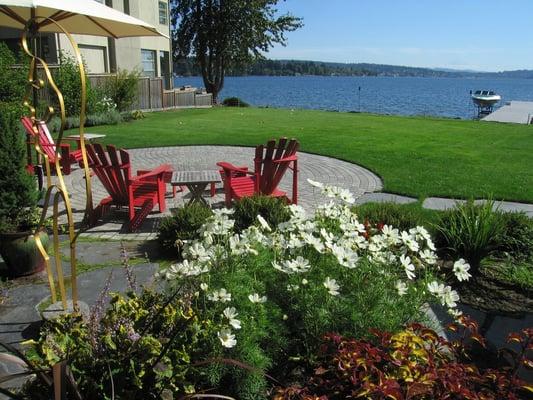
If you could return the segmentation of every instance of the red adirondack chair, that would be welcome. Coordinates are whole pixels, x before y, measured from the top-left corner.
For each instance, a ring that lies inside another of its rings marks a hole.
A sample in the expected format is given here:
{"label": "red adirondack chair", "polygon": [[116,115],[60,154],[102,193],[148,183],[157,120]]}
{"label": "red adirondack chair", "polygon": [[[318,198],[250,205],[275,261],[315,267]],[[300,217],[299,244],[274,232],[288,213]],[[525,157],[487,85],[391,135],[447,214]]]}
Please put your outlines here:
{"label": "red adirondack chair", "polygon": [[[254,172],[249,172],[246,167],[238,167],[226,162],[222,162],[216,163],[221,169],[222,178],[224,185],[226,206],[230,207],[233,199],[237,200],[243,197],[250,196],[258,194],[279,197],[285,197],[291,204],[297,204],[297,180],[298,176],[297,161],[297,151],[299,147],[298,141],[294,139],[280,138],[277,144],[275,140],[268,141],[267,145],[256,146],[254,162]],[[286,192],[279,190],[278,186],[288,168],[293,171],[292,191],[292,197],[289,199]]]}
{"label": "red adirondack chair", "polygon": [[[31,118],[22,116],[21,121],[26,131],[34,141],[39,140],[39,143],[43,151],[48,157],[50,163],[54,164],[56,161],[56,146],[47,126],[44,122],[40,121],[37,124],[37,132],[35,132]],[[82,160],[82,154],[81,149],[72,150],[70,144],[66,143],[60,143],[60,164],[63,174],[68,175],[71,173],[71,164],[78,163]]]}
{"label": "red adirondack chair", "polygon": [[107,212],[111,205],[119,207],[128,207],[130,228],[131,232],[137,230],[145,218],[157,204],[160,212],[164,212],[166,208],[165,197],[166,184],[165,179],[172,170],[172,166],[164,164],[150,171],[138,171],[137,176],[132,176],[129,153],[123,149],[117,150],[113,145],[107,145],[107,153],[99,143],[86,146],[89,165],[110,195],[102,200],[96,208],[92,219],[93,223]]}

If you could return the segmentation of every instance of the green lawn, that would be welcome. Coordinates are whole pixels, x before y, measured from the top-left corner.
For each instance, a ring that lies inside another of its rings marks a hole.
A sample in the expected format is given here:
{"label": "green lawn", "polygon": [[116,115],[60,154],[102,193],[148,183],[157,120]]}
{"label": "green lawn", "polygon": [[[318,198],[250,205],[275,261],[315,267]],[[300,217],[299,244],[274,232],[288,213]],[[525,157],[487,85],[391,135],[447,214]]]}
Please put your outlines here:
{"label": "green lawn", "polygon": [[533,127],[529,126],[443,119],[423,118],[283,109],[233,108],[215,108],[172,111],[146,114],[146,119],[114,126],[87,128],[87,131],[107,133],[106,142],[127,148],[203,144],[243,145],[252,146],[280,136],[296,137],[301,143],[302,151],[327,155],[359,164],[373,171],[383,178],[386,191],[423,198],[428,196],[469,197],[477,198],[491,196],[498,199],[533,202]]}

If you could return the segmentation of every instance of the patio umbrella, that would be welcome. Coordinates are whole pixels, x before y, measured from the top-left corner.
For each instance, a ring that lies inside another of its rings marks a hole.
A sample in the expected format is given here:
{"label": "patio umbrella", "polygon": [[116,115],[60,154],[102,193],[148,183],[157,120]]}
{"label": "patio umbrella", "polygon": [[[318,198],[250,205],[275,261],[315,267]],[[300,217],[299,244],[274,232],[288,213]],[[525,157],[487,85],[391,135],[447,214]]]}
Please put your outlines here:
{"label": "patio umbrella", "polygon": [[0,26],[22,29],[33,16],[40,17],[36,27],[39,32],[59,32],[58,27],[45,18],[49,18],[60,23],[70,34],[82,34],[115,37],[113,38],[143,36],[168,36],[158,31],[150,24],[106,6],[94,0],[0,0]]}

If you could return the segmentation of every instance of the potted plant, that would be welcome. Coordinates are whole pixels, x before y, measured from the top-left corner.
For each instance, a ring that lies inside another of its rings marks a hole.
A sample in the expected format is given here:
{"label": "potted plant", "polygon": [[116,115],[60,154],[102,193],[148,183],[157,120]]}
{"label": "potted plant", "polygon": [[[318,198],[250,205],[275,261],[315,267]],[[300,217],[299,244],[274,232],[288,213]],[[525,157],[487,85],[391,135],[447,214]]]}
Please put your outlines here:
{"label": "potted plant", "polygon": [[35,237],[38,236],[46,250],[48,243],[48,235],[44,229],[35,232],[39,219],[39,213],[37,209],[38,192],[33,177],[29,175],[25,167],[25,159],[24,136],[21,130],[20,118],[21,112],[20,107],[0,102],[0,253],[8,268],[9,277],[15,277],[29,275],[43,270],[45,266],[43,258],[35,242]]}

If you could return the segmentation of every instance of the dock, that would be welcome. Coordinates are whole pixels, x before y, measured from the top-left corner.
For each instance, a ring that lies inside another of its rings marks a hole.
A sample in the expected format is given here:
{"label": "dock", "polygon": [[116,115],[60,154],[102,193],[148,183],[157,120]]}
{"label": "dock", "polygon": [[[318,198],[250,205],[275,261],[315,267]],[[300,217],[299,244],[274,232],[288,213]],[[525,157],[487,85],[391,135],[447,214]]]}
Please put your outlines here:
{"label": "dock", "polygon": [[527,124],[531,124],[533,119],[533,102],[519,101],[511,101],[480,120],[482,121]]}

